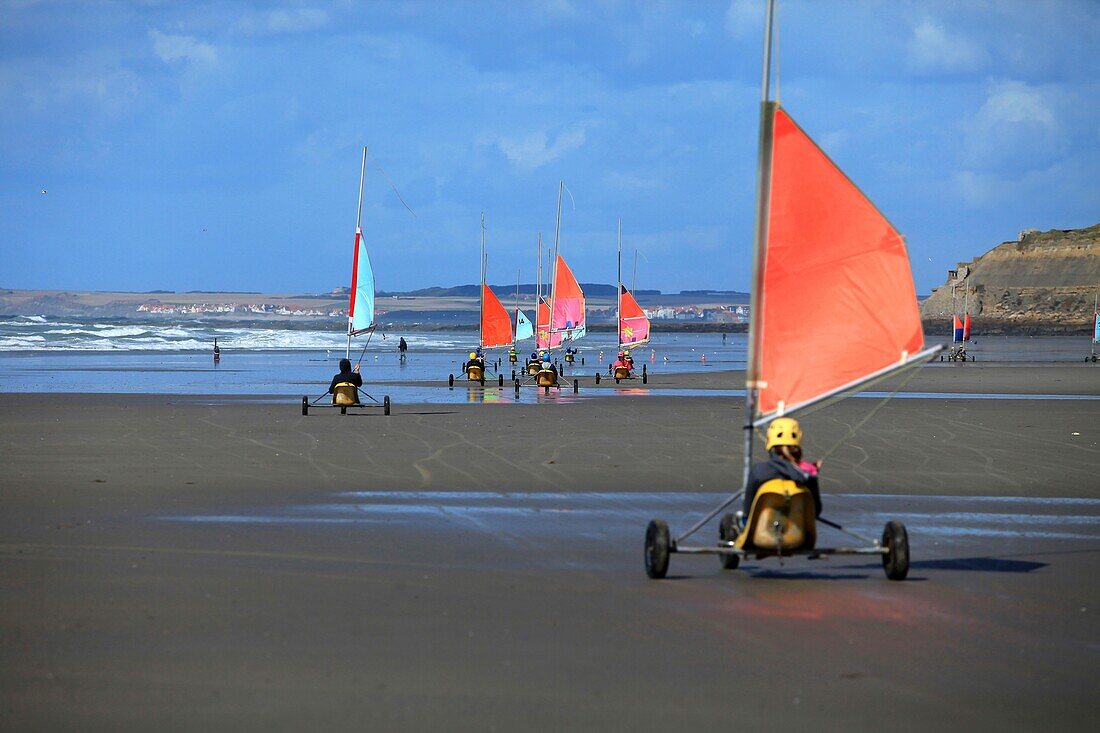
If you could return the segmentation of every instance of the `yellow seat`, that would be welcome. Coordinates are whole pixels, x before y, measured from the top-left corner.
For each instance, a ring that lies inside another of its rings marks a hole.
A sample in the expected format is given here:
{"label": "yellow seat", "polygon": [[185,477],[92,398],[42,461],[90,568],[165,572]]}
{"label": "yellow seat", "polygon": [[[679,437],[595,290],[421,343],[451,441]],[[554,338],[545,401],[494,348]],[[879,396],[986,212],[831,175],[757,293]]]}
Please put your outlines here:
{"label": "yellow seat", "polygon": [[360,404],[358,398],[357,387],[353,384],[349,382],[341,382],[335,386],[333,394],[333,404],[337,406],[352,406]]}
{"label": "yellow seat", "polygon": [[484,378],[484,371],[482,367],[474,365],[472,365],[467,368],[467,377],[469,381],[474,381],[481,382]]}
{"label": "yellow seat", "polygon": [[538,374],[541,368],[540,364],[537,362],[529,362],[527,370],[529,376],[534,376]]}
{"label": "yellow seat", "polygon": [[615,368],[614,373],[614,378],[617,380],[622,379],[626,379],[631,378],[631,372],[629,368],[624,366],[620,366]]}
{"label": "yellow seat", "polygon": [[745,528],[736,541],[736,546],[747,551],[782,552],[813,549],[816,541],[816,512],[812,494],[808,489],[786,479],[772,479],[761,486],[756,493]]}
{"label": "yellow seat", "polygon": [[569,363],[573,363],[574,361],[574,354],[572,353],[566,353],[565,356],[565,361]]}
{"label": "yellow seat", "polygon": [[537,386],[542,387],[552,387],[557,386],[557,373],[551,369],[541,369],[537,372],[536,379]]}

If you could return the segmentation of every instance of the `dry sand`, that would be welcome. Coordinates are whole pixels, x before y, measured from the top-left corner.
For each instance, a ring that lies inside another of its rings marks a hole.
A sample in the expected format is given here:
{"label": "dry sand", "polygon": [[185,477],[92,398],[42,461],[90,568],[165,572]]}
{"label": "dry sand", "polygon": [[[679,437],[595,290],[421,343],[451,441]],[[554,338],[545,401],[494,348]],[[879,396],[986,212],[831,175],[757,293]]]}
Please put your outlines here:
{"label": "dry sand", "polygon": [[[396,405],[392,417],[319,412],[303,418],[296,404],[205,404],[201,397],[1,395],[0,400],[0,729],[245,729],[587,730],[791,726],[815,730],[1028,729],[1089,724],[1097,688],[1100,533],[1098,400],[894,399],[825,462],[826,511],[839,521],[875,527],[881,510],[898,513],[910,527],[915,562],[909,583],[886,582],[874,561],[758,563],[724,574],[712,559],[674,557],[669,581],[647,581],[640,556],[645,520],[658,513],[679,527],[739,481],[740,400],[727,397],[607,397],[538,405]],[[967,390],[1094,394],[1098,372],[1081,369],[969,369]],[[804,419],[811,457],[827,450],[876,403],[850,400]],[[920,391],[960,386],[958,372],[932,368],[920,374]]]}

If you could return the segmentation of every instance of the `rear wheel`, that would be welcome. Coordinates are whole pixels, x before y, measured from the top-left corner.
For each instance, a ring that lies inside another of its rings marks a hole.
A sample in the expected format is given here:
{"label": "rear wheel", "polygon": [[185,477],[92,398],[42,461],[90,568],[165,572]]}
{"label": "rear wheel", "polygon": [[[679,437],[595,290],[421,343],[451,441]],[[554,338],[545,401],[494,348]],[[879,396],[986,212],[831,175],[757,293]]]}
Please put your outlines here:
{"label": "rear wheel", "polygon": [[391,404],[389,396],[385,396],[383,404],[384,414],[387,416],[391,414]]}
{"label": "rear wheel", "polygon": [[[733,513],[726,513],[722,518],[719,525],[719,538],[723,541],[734,541],[737,536],[735,517]],[[739,566],[740,556],[735,554],[723,554],[719,556],[721,565],[723,569],[730,570],[735,569]]]}
{"label": "rear wheel", "polygon": [[347,408],[345,407],[340,407],[340,411],[341,415],[346,415],[347,413]]}
{"label": "rear wheel", "polygon": [[448,381],[449,387],[453,387],[454,383],[454,375],[450,373]]}
{"label": "rear wheel", "polygon": [[909,547],[906,528],[900,522],[890,521],[885,526],[882,537],[882,546],[888,551],[882,556],[884,571],[889,580],[905,580],[909,569]]}
{"label": "rear wheel", "polygon": [[303,395],[302,400],[302,415],[304,416],[308,415],[308,410],[309,406],[308,397]]}
{"label": "rear wheel", "polygon": [[642,383],[647,385],[648,381],[648,374],[644,372],[643,373],[642,378]]}
{"label": "rear wheel", "polygon": [[597,385],[600,384],[601,378],[600,374],[598,372],[595,376],[595,382]]}
{"label": "rear wheel", "polygon": [[659,518],[651,521],[647,527],[645,542],[645,564],[647,576],[652,579],[663,579],[667,573],[669,562],[670,537],[667,523]]}

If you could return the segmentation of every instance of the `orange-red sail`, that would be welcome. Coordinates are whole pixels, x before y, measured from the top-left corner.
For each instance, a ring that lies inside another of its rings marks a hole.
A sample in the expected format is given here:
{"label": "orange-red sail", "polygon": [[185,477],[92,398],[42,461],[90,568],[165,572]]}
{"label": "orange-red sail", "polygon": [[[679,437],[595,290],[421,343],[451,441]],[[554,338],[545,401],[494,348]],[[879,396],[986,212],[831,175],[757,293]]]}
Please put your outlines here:
{"label": "orange-red sail", "polygon": [[783,110],[775,104],[771,154],[771,178],[767,236],[762,253],[754,355],[758,397],[756,407],[759,416],[787,412],[902,363],[922,349],[924,342],[910,267],[903,238],[865,196]]}
{"label": "orange-red sail", "polygon": [[561,341],[573,340],[584,336],[586,332],[585,298],[582,289],[568,266],[559,254],[556,259],[552,304],[553,310],[550,321],[550,334],[561,334]]}
{"label": "orange-red sail", "polygon": [[551,318],[550,307],[545,299],[540,298],[538,304],[537,313],[536,344],[539,351],[559,346],[561,342],[561,334],[557,333],[551,334],[550,327]]}
{"label": "orange-red sail", "polygon": [[649,341],[650,323],[644,311],[627,288],[620,285],[619,348],[630,346],[641,346]]}
{"label": "orange-red sail", "polygon": [[482,284],[481,333],[481,347],[490,348],[509,345],[512,343],[511,318],[506,310],[488,285]]}

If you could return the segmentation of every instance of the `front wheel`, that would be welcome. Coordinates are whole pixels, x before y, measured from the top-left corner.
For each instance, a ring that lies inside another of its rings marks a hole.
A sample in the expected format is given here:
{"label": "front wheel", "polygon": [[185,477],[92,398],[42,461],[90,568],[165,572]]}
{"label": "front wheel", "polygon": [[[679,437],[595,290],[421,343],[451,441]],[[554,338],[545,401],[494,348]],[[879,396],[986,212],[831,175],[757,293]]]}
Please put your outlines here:
{"label": "front wheel", "polygon": [[884,571],[888,579],[900,581],[906,579],[909,568],[909,547],[906,528],[901,522],[891,521],[885,525],[882,537],[882,546],[888,551],[882,557]]}
{"label": "front wheel", "polygon": [[[737,537],[737,531],[734,513],[726,513],[722,518],[719,525],[719,538],[724,542],[734,541]],[[735,569],[739,566],[740,556],[735,554],[721,554],[719,557],[722,568],[727,570],[731,570]]]}
{"label": "front wheel", "polygon": [[669,563],[670,537],[668,525],[664,520],[656,519],[651,521],[647,527],[645,541],[645,564],[647,576],[652,579],[661,579],[666,576]]}
{"label": "front wheel", "polygon": [[389,416],[391,413],[391,404],[389,395],[384,397],[383,407],[384,411],[384,415]]}

